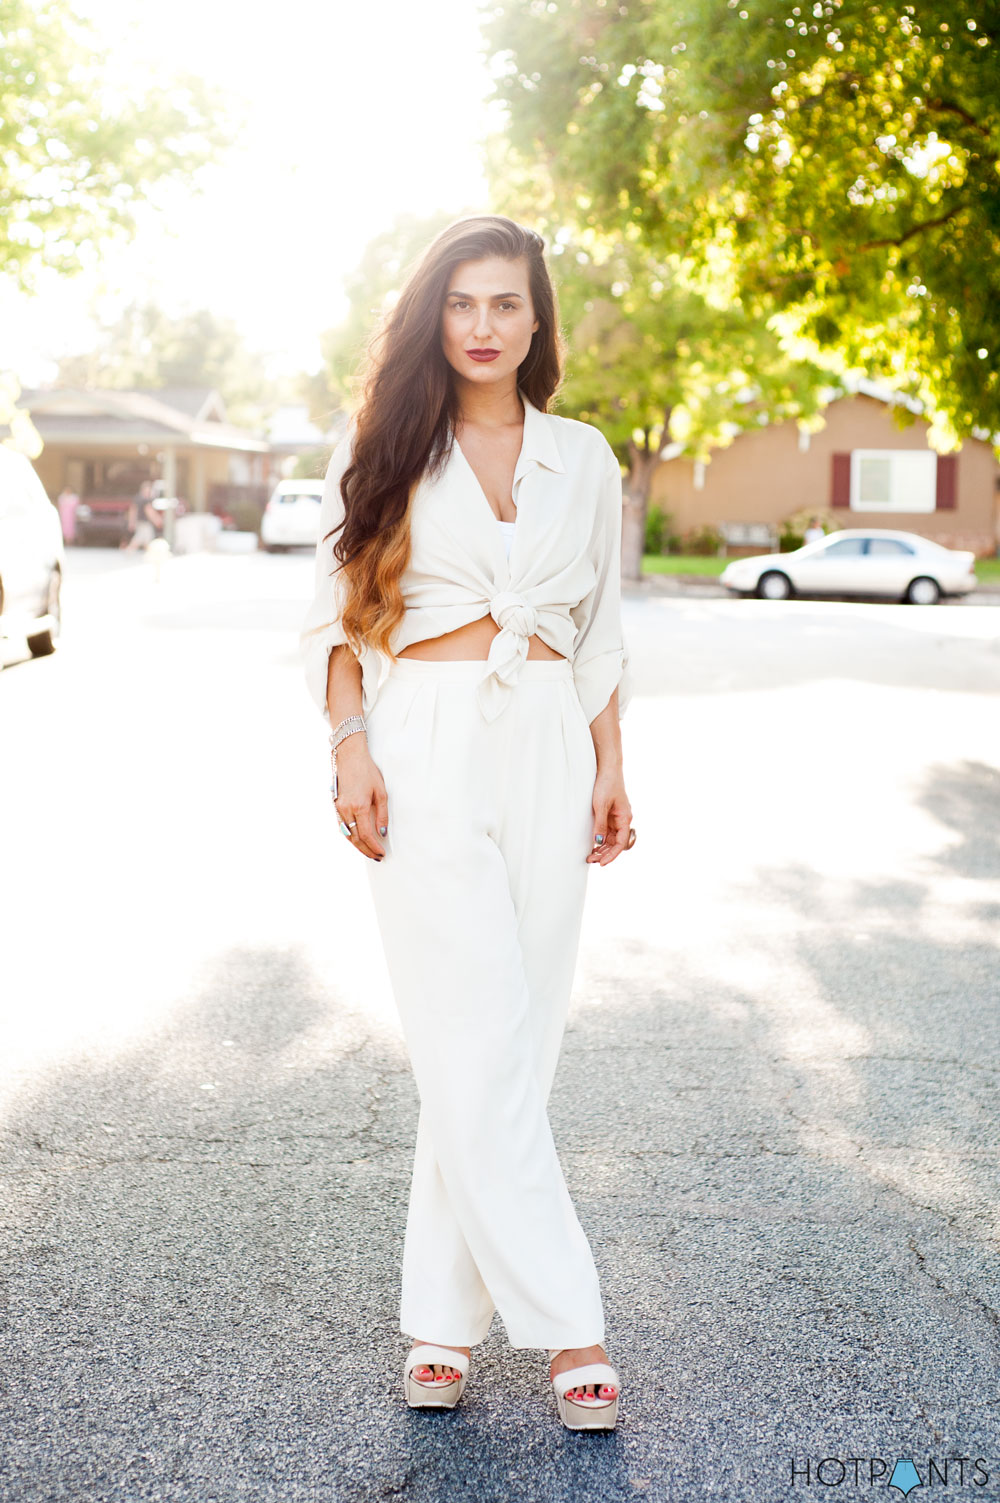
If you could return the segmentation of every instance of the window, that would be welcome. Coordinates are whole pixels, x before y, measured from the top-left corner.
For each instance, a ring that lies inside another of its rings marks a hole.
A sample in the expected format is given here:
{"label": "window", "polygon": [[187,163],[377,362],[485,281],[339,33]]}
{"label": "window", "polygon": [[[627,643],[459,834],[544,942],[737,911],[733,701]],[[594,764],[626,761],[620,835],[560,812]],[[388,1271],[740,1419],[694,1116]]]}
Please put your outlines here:
{"label": "window", "polygon": [[856,511],[897,511],[909,513],[932,512],[935,508],[937,454],[933,452],[898,450],[855,450],[851,452],[850,507]]}
{"label": "window", "polygon": [[855,557],[863,555],[865,548],[865,539],[856,537],[836,540],[830,543],[822,552],[822,557]]}
{"label": "window", "polygon": [[868,556],[884,557],[906,555],[912,555],[915,551],[898,539],[882,538],[869,538],[868,543]]}

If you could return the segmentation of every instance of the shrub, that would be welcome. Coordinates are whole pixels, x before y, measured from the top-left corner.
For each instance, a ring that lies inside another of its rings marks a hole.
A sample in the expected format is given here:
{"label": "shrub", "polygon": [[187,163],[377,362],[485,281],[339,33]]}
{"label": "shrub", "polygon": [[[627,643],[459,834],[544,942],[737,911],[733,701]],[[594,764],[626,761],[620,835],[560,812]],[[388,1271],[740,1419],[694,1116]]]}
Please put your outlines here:
{"label": "shrub", "polygon": [[779,552],[791,552],[803,546],[805,540],[803,534],[787,530],[783,530],[779,535],[778,543],[779,545]]}
{"label": "shrub", "polygon": [[680,540],[682,553],[695,556],[710,556],[717,555],[724,539],[718,529],[710,525],[704,525],[700,527],[689,529]]}
{"label": "shrub", "polygon": [[675,551],[673,545],[679,541],[673,529],[673,515],[664,511],[658,504],[651,504],[647,511],[645,529],[645,552],[649,554],[661,554]]}
{"label": "shrub", "polygon": [[[849,513],[833,511],[823,506],[800,508],[782,520],[780,524],[782,535],[797,535],[800,541],[793,546],[801,546],[805,532],[815,517],[826,533],[841,530],[845,525],[849,525]],[[782,551],[786,551],[782,544]]]}

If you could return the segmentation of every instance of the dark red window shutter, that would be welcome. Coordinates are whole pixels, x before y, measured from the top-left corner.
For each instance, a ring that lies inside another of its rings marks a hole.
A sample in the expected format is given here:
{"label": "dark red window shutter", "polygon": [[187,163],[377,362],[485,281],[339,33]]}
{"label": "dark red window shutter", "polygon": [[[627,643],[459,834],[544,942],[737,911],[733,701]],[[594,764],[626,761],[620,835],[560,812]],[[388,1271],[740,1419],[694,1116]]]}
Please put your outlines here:
{"label": "dark red window shutter", "polygon": [[832,483],[831,506],[836,507],[850,507],[850,479],[851,457],[850,453],[833,453],[832,458]]}
{"label": "dark red window shutter", "polygon": [[936,470],[936,509],[956,509],[957,475],[957,456],[954,454],[938,455]]}

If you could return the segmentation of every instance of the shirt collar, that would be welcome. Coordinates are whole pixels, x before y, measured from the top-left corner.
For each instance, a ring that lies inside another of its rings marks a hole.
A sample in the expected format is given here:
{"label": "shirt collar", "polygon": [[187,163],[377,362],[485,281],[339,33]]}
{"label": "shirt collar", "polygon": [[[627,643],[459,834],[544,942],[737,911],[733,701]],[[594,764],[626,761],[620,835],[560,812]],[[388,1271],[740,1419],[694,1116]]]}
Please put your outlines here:
{"label": "shirt collar", "polygon": [[520,391],[524,412],[524,426],[521,452],[515,476],[515,481],[526,470],[531,462],[541,464],[559,473],[564,473],[565,469],[556,440],[554,429],[555,425],[552,415],[543,412],[532,404],[524,392]]}

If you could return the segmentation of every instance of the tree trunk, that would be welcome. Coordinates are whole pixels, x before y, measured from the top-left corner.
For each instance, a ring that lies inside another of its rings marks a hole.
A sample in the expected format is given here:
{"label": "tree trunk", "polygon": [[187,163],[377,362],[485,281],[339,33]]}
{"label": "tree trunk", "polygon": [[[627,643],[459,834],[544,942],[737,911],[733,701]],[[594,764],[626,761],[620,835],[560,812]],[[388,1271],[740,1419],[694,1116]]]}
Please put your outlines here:
{"label": "tree trunk", "polygon": [[659,459],[657,450],[642,450],[630,442],[629,447],[630,468],[623,487],[622,578],[632,580],[640,580],[645,538],[646,518],[653,475]]}

